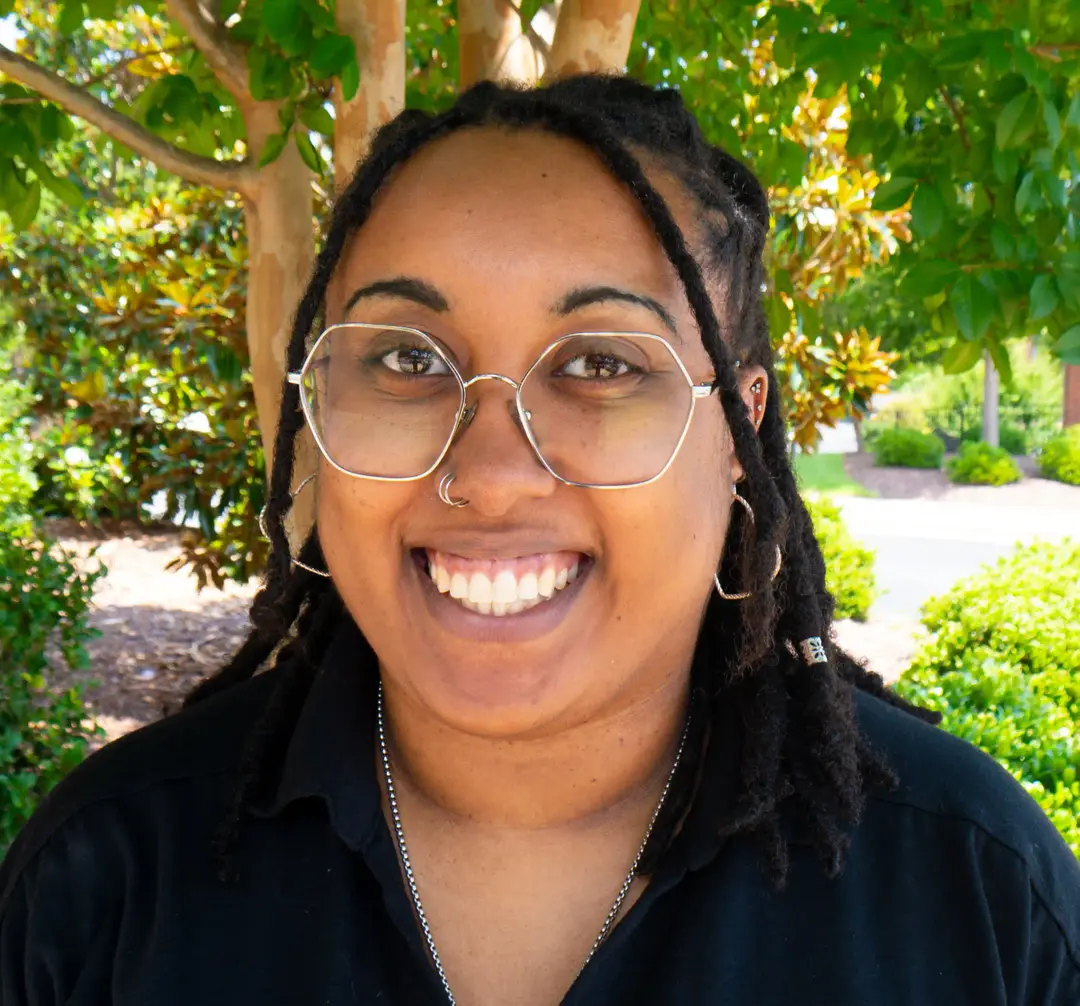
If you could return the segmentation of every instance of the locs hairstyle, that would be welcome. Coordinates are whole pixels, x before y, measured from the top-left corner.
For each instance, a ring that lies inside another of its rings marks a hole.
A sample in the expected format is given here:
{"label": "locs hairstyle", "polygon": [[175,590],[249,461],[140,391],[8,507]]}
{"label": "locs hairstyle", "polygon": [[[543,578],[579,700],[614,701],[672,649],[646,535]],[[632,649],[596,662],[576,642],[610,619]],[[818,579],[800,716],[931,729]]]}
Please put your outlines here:
{"label": "locs hairstyle", "polygon": [[[756,512],[756,522],[734,517],[720,572],[726,587],[753,593],[737,604],[711,597],[693,663],[686,752],[638,872],[651,873],[695,796],[711,725],[725,708],[742,727],[736,804],[715,824],[719,835],[752,834],[768,877],[779,890],[787,883],[790,861],[785,818],[807,835],[831,878],[840,873],[850,827],[858,823],[868,789],[899,784],[894,772],[857,729],[852,688],[863,689],[931,724],[941,717],[905,702],[831,641],[833,602],[825,586],[824,562],[793,477],[762,303],[763,253],[770,218],[766,194],[750,169],[708,141],[676,91],[652,88],[617,76],[582,75],[537,90],[482,83],[463,93],[451,109],[436,116],[406,110],[377,134],[370,153],[334,208],[322,250],[297,312],[288,351],[287,370],[299,370],[324,309],[326,289],[350,235],[364,225],[375,196],[391,172],[427,144],[465,127],[538,130],[573,139],[591,150],[636,199],[680,278],[716,373],[715,384],[746,478],[741,490]],[[267,577],[251,608],[252,632],[230,663],[192,692],[186,704],[196,704],[251,677],[272,657],[279,679],[246,744],[237,791],[216,840],[219,867],[226,880],[247,807],[273,777],[301,705],[336,626],[346,613],[332,582],[292,566],[284,520],[290,508],[296,436],[303,423],[296,385],[284,384],[266,520],[272,546]],[[697,203],[704,224],[694,252],[642,166],[642,160],[675,176]],[[761,365],[769,375],[767,409],[759,432],[751,424],[737,388],[737,363]],[[813,635],[825,639],[829,662],[808,666],[798,658],[798,642]],[[300,557],[307,565],[323,566],[316,528],[303,546]],[[705,277],[723,291],[722,323],[713,310]],[[362,661],[374,693],[378,659],[369,648]],[[778,544],[785,560],[779,577],[771,579]]]}

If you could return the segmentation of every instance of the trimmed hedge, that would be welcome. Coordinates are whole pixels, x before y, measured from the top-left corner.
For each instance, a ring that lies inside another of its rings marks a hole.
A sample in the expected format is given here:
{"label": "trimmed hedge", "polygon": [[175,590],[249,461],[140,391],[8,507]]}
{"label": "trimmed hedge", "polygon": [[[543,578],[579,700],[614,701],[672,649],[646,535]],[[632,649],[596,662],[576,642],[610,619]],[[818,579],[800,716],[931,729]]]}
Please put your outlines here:
{"label": "trimmed hedge", "polygon": [[851,535],[843,521],[840,508],[825,496],[805,500],[814,525],[815,536],[824,556],[826,571],[826,584],[836,603],[835,617],[864,621],[876,596],[874,569],[874,551],[864,546]]}
{"label": "trimmed hedge", "polygon": [[1025,545],[923,606],[923,624],[932,634],[898,682],[897,691],[909,700],[943,712],[943,728],[988,752],[1018,779],[1048,815],[1080,858],[1080,678],[1076,674],[1080,617],[1080,541]]}
{"label": "trimmed hedge", "polygon": [[893,466],[930,469],[940,469],[944,455],[944,444],[936,435],[908,428],[901,427],[881,430],[875,434],[872,445],[876,465],[882,466]]}
{"label": "trimmed hedge", "polygon": [[1075,425],[1067,428],[1046,442],[1039,456],[1040,474],[1047,478],[1073,485],[1080,485],[1080,425]]}
{"label": "trimmed hedge", "polygon": [[957,455],[948,461],[946,467],[949,478],[953,483],[998,486],[1016,482],[1022,478],[1022,473],[1010,454],[1004,447],[995,447],[986,443],[963,443]]}

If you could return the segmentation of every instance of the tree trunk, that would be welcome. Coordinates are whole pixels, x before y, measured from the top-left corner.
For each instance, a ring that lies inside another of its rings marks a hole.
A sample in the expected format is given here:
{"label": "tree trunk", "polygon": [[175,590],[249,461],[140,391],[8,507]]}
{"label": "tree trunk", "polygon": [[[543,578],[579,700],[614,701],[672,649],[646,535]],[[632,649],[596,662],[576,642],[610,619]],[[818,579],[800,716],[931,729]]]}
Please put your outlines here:
{"label": "tree trunk", "polygon": [[462,91],[483,79],[510,80],[534,84],[542,74],[547,42],[538,36],[533,41],[524,33],[520,14],[505,0],[458,0],[459,81]]}
{"label": "tree trunk", "polygon": [[1000,385],[998,373],[988,352],[984,356],[985,369],[984,380],[984,390],[982,408],[982,440],[995,447],[999,446],[999,391]]}
{"label": "tree trunk", "polygon": [[[311,173],[301,160],[296,145],[290,142],[277,160],[260,170],[245,201],[246,226],[249,251],[247,307],[247,333],[255,397],[268,473],[273,465],[273,445],[280,409],[287,351],[295,310],[310,274],[314,258],[315,238],[312,209]],[[256,159],[267,138],[280,130],[276,106],[268,103],[248,108],[245,118],[252,158]]]}
{"label": "tree trunk", "polygon": [[587,71],[618,70],[626,66],[641,0],[564,0],[559,12],[554,39],[546,75],[552,77]]}
{"label": "tree trunk", "polygon": [[335,84],[335,111],[336,115],[334,161],[336,186],[339,191],[345,187],[367,150],[372,133],[400,112],[405,106],[405,28],[406,0],[339,0],[336,6],[338,29],[354,41],[360,72],[360,86],[352,101],[345,102],[339,82]]}
{"label": "tree trunk", "polygon": [[852,417],[852,422],[856,443],[856,452],[862,455],[865,451],[865,445],[863,421],[861,415],[857,412],[853,412]]}
{"label": "tree trunk", "polygon": [[1065,365],[1064,382],[1064,400],[1063,421],[1064,427],[1080,424],[1080,365]]}

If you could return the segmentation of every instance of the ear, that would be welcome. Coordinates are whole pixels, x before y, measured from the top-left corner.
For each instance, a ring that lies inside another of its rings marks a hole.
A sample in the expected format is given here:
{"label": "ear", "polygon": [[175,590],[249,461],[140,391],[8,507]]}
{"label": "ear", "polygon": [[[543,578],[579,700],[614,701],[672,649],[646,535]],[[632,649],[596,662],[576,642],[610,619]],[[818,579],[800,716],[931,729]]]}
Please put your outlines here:
{"label": "ear", "polygon": [[[768,377],[763,367],[757,365],[739,367],[739,392],[755,430],[759,430],[765,412],[768,390]],[[746,474],[732,447],[730,466],[732,480],[738,483]]]}

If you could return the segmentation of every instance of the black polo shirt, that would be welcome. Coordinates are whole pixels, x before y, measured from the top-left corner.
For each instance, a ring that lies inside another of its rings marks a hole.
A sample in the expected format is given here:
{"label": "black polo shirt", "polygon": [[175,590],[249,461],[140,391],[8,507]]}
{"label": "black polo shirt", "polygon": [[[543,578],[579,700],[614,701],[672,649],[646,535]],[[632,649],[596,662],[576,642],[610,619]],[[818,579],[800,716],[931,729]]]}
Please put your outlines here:
{"label": "black polo shirt", "polygon": [[[5,1006],[316,1006],[425,1006],[445,1003],[403,886],[393,840],[381,813],[374,752],[372,697],[350,665],[354,628],[339,636],[302,710],[273,796],[245,826],[237,858],[239,880],[228,887],[217,881],[210,843],[235,789],[240,750],[273,685],[272,673],[114,743],[95,755],[55,791],[12,849],[0,872],[0,1005]],[[737,1006],[1080,1006],[1080,867],[1048,820],[1007,773],[980,751],[861,693],[857,702],[863,730],[902,775],[900,791],[871,797],[840,880],[827,880],[811,848],[795,846],[790,889],[772,894],[746,836],[719,841],[710,822],[732,796],[735,724],[709,754],[701,799],[645,891],[570,989],[563,1003],[579,1006],[655,1006],[668,1003]]]}

